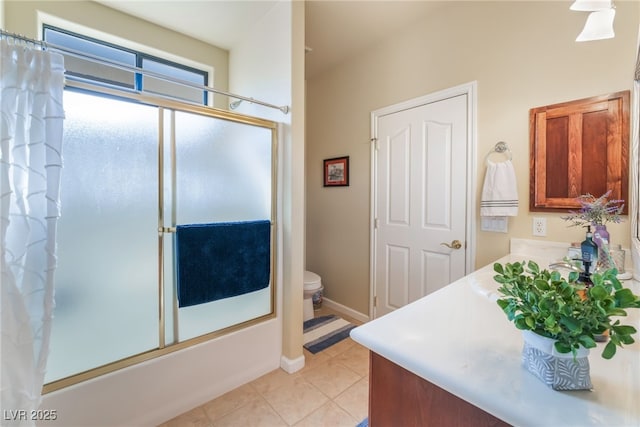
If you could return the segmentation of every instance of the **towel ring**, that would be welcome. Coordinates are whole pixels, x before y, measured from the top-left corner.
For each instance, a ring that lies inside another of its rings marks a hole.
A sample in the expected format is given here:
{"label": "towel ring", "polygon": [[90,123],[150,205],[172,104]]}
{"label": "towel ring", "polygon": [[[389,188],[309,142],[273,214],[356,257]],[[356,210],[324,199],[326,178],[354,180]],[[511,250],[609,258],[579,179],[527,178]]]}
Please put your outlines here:
{"label": "towel ring", "polygon": [[485,156],[485,164],[488,164],[489,158],[491,154],[496,153],[505,154],[508,158],[508,160],[512,160],[512,154],[506,142],[500,141],[499,142],[495,144],[494,148]]}

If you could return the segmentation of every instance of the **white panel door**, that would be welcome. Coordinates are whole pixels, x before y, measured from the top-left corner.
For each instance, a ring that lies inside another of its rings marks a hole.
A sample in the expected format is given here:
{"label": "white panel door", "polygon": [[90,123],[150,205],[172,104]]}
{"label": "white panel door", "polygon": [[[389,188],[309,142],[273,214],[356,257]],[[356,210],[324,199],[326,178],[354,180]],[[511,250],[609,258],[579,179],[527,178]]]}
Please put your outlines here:
{"label": "white panel door", "polygon": [[374,271],[375,317],[385,314],[439,289],[466,274],[467,162],[467,110],[468,94],[464,94],[381,116],[377,119],[377,145],[374,169],[375,189]]}

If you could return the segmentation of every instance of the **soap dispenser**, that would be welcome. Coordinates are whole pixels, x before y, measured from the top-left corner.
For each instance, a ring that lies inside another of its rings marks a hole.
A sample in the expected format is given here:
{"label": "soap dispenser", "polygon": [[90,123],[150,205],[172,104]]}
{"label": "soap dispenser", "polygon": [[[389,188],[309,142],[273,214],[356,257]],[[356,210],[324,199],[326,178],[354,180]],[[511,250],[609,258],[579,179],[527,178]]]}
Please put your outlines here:
{"label": "soap dispenser", "polygon": [[589,266],[598,261],[598,247],[594,241],[590,226],[587,226],[587,230],[585,240],[581,244],[582,261],[585,266],[585,270],[587,270],[587,262]]}
{"label": "soap dispenser", "polygon": [[[593,264],[595,271],[596,264],[598,260],[598,247],[593,240],[593,236],[591,232],[590,226],[587,226],[586,238],[581,244],[582,258],[584,267],[584,271],[579,275],[578,282],[584,285],[586,288],[579,293],[583,299],[588,298],[588,289],[594,285],[591,279],[590,269]],[[608,340],[608,333],[600,335],[594,335],[594,341],[601,342]]]}
{"label": "soap dispenser", "polygon": [[587,230],[585,240],[581,242],[581,250],[583,267],[583,271],[580,275],[578,281],[584,283],[587,288],[591,286],[592,284],[590,277],[590,269],[593,264],[594,268],[598,258],[598,248],[596,244],[593,240],[593,237],[590,226],[587,226]]}
{"label": "soap dispenser", "polygon": [[584,300],[587,296],[587,290],[594,285],[591,280],[591,274],[590,269],[593,263],[594,266],[598,259],[598,248],[593,240],[591,231],[589,226],[587,226],[587,231],[585,240],[581,243],[581,247],[583,270],[579,275],[577,282],[583,284],[585,289],[578,292]]}

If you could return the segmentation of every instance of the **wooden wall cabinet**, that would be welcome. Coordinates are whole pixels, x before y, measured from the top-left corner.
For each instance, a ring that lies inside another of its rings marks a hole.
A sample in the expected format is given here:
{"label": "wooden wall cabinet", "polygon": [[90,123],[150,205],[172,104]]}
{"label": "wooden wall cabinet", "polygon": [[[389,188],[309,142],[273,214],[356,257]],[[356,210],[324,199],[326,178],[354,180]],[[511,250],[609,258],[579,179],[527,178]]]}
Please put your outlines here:
{"label": "wooden wall cabinet", "polygon": [[[629,119],[630,91],[625,91],[612,94],[530,109],[530,211],[565,211],[580,208],[580,204],[576,201],[576,197],[589,193],[597,198],[611,189],[610,199],[628,200],[628,183]],[[625,214],[629,203],[625,203]]]}

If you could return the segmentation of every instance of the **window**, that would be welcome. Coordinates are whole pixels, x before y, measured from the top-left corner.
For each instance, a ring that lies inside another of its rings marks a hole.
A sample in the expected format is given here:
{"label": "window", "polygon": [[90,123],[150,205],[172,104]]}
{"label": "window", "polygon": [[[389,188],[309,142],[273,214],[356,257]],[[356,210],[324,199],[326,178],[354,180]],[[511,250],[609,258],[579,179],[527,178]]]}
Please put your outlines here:
{"label": "window", "polygon": [[[106,86],[114,86],[125,90],[142,91],[171,97],[190,102],[208,105],[208,92],[171,81],[134,71],[126,67],[135,67],[175,79],[206,87],[208,79],[207,72],[119,46],[50,26],[45,25],[43,29],[44,41],[73,52],[65,53],[65,65],[67,75],[86,80]],[[85,55],[101,59],[114,66],[106,66],[101,63],[97,63],[89,59]],[[78,56],[71,53],[78,52]]]}

